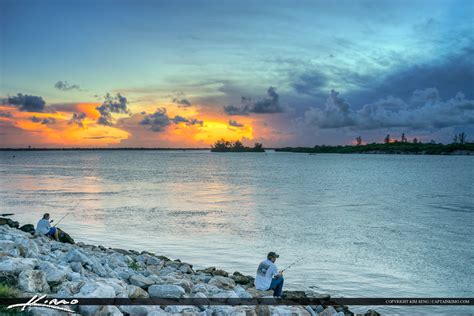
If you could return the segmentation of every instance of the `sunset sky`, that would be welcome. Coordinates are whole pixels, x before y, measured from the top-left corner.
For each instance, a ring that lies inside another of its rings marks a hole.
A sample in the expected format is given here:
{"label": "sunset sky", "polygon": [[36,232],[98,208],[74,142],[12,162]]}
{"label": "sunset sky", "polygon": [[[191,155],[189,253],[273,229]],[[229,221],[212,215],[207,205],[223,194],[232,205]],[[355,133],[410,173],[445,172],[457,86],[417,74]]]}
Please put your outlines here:
{"label": "sunset sky", "polygon": [[241,140],[248,145],[261,141],[266,147],[326,144],[349,144],[360,134],[364,142],[381,142],[387,133],[398,138],[402,133],[426,141],[450,142],[454,134],[465,131],[469,140],[474,139],[474,1],[245,1],[59,0],[0,0],[0,147],[196,147],[207,147],[218,139]]}

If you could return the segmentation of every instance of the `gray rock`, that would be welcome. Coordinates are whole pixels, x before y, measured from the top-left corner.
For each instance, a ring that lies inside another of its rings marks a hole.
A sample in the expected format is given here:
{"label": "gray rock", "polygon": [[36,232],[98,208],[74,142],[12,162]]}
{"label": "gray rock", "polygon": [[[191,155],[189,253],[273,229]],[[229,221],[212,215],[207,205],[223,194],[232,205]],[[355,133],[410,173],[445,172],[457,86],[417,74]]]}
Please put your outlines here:
{"label": "gray rock", "polygon": [[245,290],[244,288],[239,285],[238,285],[234,288],[234,292],[238,295],[239,298],[252,298],[252,295]]}
{"label": "gray rock", "polygon": [[150,296],[150,297],[169,298],[179,298],[185,294],[185,290],[181,287],[176,285],[153,285],[149,287],[148,292]]}
{"label": "gray rock", "polygon": [[121,305],[123,306],[119,306],[119,308],[122,312],[132,316],[145,316],[152,312],[157,310],[161,308],[155,306],[139,305]]}
{"label": "gray rock", "polygon": [[89,282],[85,284],[81,287],[80,291],[76,296],[76,297],[80,297],[103,298],[114,298],[115,296],[115,289],[111,286],[100,281],[96,282]]}
{"label": "gray rock", "polygon": [[10,258],[0,262],[0,271],[8,272],[12,272],[16,274],[20,273],[22,271],[34,269],[38,262],[36,259],[24,258]]}
{"label": "gray rock", "polygon": [[135,285],[142,288],[146,289],[150,286],[154,284],[154,282],[140,274],[134,274],[129,278],[130,284]]}
{"label": "gray rock", "polygon": [[327,306],[329,307],[325,307],[327,308],[318,315],[320,316],[332,316],[338,312],[334,309],[334,307],[332,306]]}
{"label": "gray rock", "polygon": [[176,314],[177,313],[183,314],[184,313],[196,313],[201,311],[196,307],[195,306],[179,305],[170,305],[172,306],[168,306],[165,308],[165,312],[170,313]]}
{"label": "gray rock", "polygon": [[71,261],[70,266],[72,270],[72,271],[82,274],[83,272],[83,267],[81,262],[72,262]]}
{"label": "gray rock", "polygon": [[79,262],[83,264],[90,264],[90,261],[87,255],[78,249],[72,249],[66,254],[66,258],[67,262]]}
{"label": "gray rock", "polygon": [[146,264],[149,265],[159,265],[161,264],[161,260],[155,257],[154,257],[151,256],[146,259]]}
{"label": "gray rock", "polygon": [[149,296],[148,292],[147,292],[140,287],[133,285],[127,285],[125,290],[126,294],[127,297],[132,299],[137,298],[149,298]]}
{"label": "gray rock", "polygon": [[210,285],[216,286],[225,290],[232,289],[235,287],[235,283],[234,280],[231,279],[226,277],[220,276],[215,276],[207,283]]}
{"label": "gray rock", "polygon": [[38,266],[39,270],[43,271],[46,275],[47,282],[51,285],[55,285],[59,284],[65,280],[69,271],[66,269],[62,267],[55,265],[52,264],[48,262],[41,262]]}
{"label": "gray rock", "polygon": [[27,292],[36,293],[40,292],[45,293],[50,293],[50,287],[47,282],[46,276],[44,272],[39,270],[26,270],[21,272],[18,279],[18,284],[21,289]]}
{"label": "gray rock", "polygon": [[108,305],[106,306],[102,306],[99,310],[98,308],[97,314],[99,315],[116,316],[120,316],[124,314],[119,310],[119,308],[113,305]]}

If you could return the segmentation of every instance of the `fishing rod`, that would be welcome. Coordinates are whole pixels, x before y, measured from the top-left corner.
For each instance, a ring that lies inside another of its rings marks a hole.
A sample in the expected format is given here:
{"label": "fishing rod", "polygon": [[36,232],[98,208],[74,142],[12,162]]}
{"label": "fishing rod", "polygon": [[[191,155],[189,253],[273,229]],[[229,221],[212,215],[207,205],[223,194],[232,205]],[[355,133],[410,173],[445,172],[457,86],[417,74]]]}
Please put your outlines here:
{"label": "fishing rod", "polygon": [[286,270],[287,270],[296,264],[302,261],[303,259],[304,258],[300,258],[298,259],[292,263],[282,270],[280,271],[283,272]]}
{"label": "fishing rod", "polygon": [[[71,212],[66,213],[60,220],[53,225],[53,227],[57,226],[62,220],[73,212],[74,211],[69,211]],[[73,208],[76,208],[79,204],[80,201],[77,201]]]}

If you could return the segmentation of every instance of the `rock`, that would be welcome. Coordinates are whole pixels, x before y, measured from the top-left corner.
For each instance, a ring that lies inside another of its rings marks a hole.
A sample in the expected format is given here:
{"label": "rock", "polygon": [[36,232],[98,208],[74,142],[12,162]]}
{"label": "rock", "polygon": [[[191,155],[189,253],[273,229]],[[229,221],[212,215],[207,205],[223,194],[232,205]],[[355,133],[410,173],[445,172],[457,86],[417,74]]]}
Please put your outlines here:
{"label": "rock", "polygon": [[135,285],[142,288],[146,289],[150,286],[154,284],[154,282],[152,281],[140,274],[133,274],[129,279],[130,284]]}
{"label": "rock", "polygon": [[193,286],[192,293],[202,293],[207,296],[211,296],[217,293],[221,292],[221,288],[220,290],[218,287],[207,284],[200,283]]}
{"label": "rock", "polygon": [[19,229],[25,232],[33,234],[35,233],[35,230],[34,225],[30,224],[26,224],[22,226]]}
{"label": "rock", "polygon": [[190,274],[194,274],[194,270],[193,270],[191,265],[184,263],[179,267],[179,271],[183,272],[181,273]]}
{"label": "rock", "polygon": [[3,284],[11,287],[15,287],[18,283],[18,277],[12,272],[0,271],[0,284]]}
{"label": "rock", "polygon": [[38,269],[44,272],[46,276],[47,282],[51,285],[55,285],[59,284],[65,280],[67,276],[68,272],[68,270],[59,266],[51,264],[51,263],[44,261],[45,262],[41,262],[38,266]]}
{"label": "rock", "polygon": [[155,257],[148,257],[146,260],[146,264],[149,265],[160,265],[161,261],[161,260]]}
{"label": "rock", "polygon": [[148,315],[153,312],[158,310],[162,310],[160,308],[156,306],[140,305],[121,305],[123,306],[119,306],[119,308],[124,314],[134,316],[144,316]]}
{"label": "rock", "polygon": [[302,315],[309,316],[310,314],[305,308],[298,306],[269,306],[269,310],[271,315],[290,316],[298,316]]}
{"label": "rock", "polygon": [[363,315],[368,316],[380,316],[380,314],[374,310],[369,310]]}
{"label": "rock", "polygon": [[183,295],[185,294],[185,290],[181,287],[176,285],[153,285],[148,288],[148,292],[150,296],[150,297],[167,298],[179,298]]}
{"label": "rock", "polygon": [[26,270],[21,272],[18,278],[18,284],[21,289],[27,292],[36,293],[40,292],[45,293],[50,293],[50,288],[47,282],[46,276],[44,272],[39,270]]}
{"label": "rock", "polygon": [[170,305],[172,306],[167,306],[164,311],[168,313],[177,314],[177,313],[181,314],[188,313],[197,313],[201,311],[196,307],[195,306],[183,305]]}
{"label": "rock", "polygon": [[0,240],[0,249],[2,249],[2,251],[7,252],[16,248],[16,243],[14,241],[8,240]]}
{"label": "rock", "polygon": [[81,288],[79,292],[75,297],[96,298],[115,298],[115,291],[113,287],[100,281],[96,282],[89,282],[84,284]]}
{"label": "rock", "polygon": [[69,262],[79,262],[83,264],[91,264],[91,262],[87,255],[80,250],[78,249],[71,249],[66,255],[66,261]]}
{"label": "rock", "polygon": [[213,285],[220,288],[228,290],[228,289],[232,289],[235,287],[235,283],[232,279],[221,276],[214,276],[208,283],[209,285]]}
{"label": "rock", "polygon": [[59,238],[59,242],[60,241],[64,243],[74,244],[75,243],[73,238],[68,234],[62,230],[58,228],[59,232],[58,234]]}
{"label": "rock", "polygon": [[215,276],[219,276],[228,277],[229,274],[227,274],[229,273],[223,270],[217,269],[215,270],[211,273],[211,274]]}
{"label": "rock", "polygon": [[320,312],[324,311],[324,307],[322,305],[318,305],[318,306],[313,307],[313,310],[317,313],[322,313]]}
{"label": "rock", "polygon": [[81,262],[74,261],[76,262],[70,262],[70,266],[72,270],[72,271],[82,274],[83,272],[83,267],[81,263]]}
{"label": "rock", "polygon": [[332,316],[338,312],[334,309],[334,307],[333,306],[329,306],[325,308],[324,311],[323,311],[318,315],[321,316]]}
{"label": "rock", "polygon": [[305,308],[309,313],[311,316],[317,316],[316,312],[311,308],[312,307],[308,305],[308,306],[305,307]]}
{"label": "rock", "polygon": [[249,284],[253,284],[255,279],[254,278],[250,276],[246,276],[237,271],[235,271],[231,277],[235,282],[235,283],[245,285]]}
{"label": "rock", "polygon": [[125,292],[127,297],[132,299],[137,298],[149,298],[149,294],[144,290],[140,287],[133,285],[127,285],[126,288]]}
{"label": "rock", "polygon": [[19,222],[11,220],[12,219],[6,218],[0,218],[0,225],[5,225],[9,226],[13,228],[18,228],[19,226]]}
{"label": "rock", "polygon": [[195,271],[197,272],[201,272],[209,274],[212,274],[216,269],[216,267],[210,267],[200,270]]}
{"label": "rock", "polygon": [[286,299],[296,299],[307,298],[306,292],[302,291],[283,291],[283,295],[282,296]]}
{"label": "rock", "polygon": [[160,308],[157,308],[152,311],[148,312],[147,316],[164,316],[169,314],[165,312],[165,311]]}
{"label": "rock", "polygon": [[99,307],[101,308],[97,310],[97,315],[118,316],[124,315],[123,314],[119,309],[119,308],[113,305],[108,305],[106,306]]}
{"label": "rock", "polygon": [[24,258],[11,258],[0,262],[0,271],[7,272],[12,272],[16,274],[20,273],[22,271],[28,270],[32,270],[36,266],[38,261],[36,259]]}
{"label": "rock", "polygon": [[234,288],[234,292],[238,295],[239,298],[252,298],[252,295],[245,290],[244,288],[239,285]]}

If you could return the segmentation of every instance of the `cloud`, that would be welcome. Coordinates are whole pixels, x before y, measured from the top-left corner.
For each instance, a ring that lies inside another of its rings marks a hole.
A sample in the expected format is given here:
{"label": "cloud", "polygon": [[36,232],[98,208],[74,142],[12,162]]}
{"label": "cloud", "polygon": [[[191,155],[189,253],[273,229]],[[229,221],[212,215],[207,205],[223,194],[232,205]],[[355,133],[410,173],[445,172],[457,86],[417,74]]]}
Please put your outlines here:
{"label": "cloud", "polygon": [[348,127],[361,130],[368,130],[386,128],[405,128],[413,130],[421,130],[436,129],[474,124],[474,100],[466,98],[464,94],[460,92],[446,101],[442,100],[436,87],[414,91],[407,101],[396,97],[390,96],[371,103],[366,104],[356,111],[343,99],[339,97],[337,92],[332,91],[323,109],[312,108],[304,113],[304,120],[307,124],[323,129],[327,129]]}
{"label": "cloud", "polygon": [[184,123],[187,125],[197,125],[202,126],[204,121],[194,118],[190,119],[177,115],[173,118],[168,116],[166,108],[158,108],[155,113],[150,114],[146,114],[144,111],[140,114],[144,115],[144,119],[139,122],[139,124],[144,125],[149,125],[151,130],[157,132],[162,132],[165,128],[173,123],[175,124]]}
{"label": "cloud", "polygon": [[158,132],[163,131],[167,126],[171,124],[171,122],[167,114],[166,108],[158,108],[156,112],[152,114],[147,114],[144,119],[139,123],[142,125],[150,125],[150,129],[153,131]]}
{"label": "cloud", "polygon": [[68,121],[68,125],[75,124],[76,124],[80,127],[83,127],[83,121],[86,117],[86,114],[81,112],[75,113],[77,112],[74,112],[72,118]]}
{"label": "cloud", "polygon": [[17,107],[20,111],[29,112],[44,112],[46,102],[44,101],[42,97],[18,93],[16,96],[9,97],[1,101],[3,103]]}
{"label": "cloud", "polygon": [[95,108],[100,112],[100,116],[97,123],[102,125],[111,126],[113,125],[113,120],[112,113],[128,114],[129,112],[127,105],[127,99],[119,93],[115,96],[112,96],[108,93],[107,93],[104,101],[101,106]]}
{"label": "cloud", "polygon": [[192,105],[190,101],[188,99],[184,98],[178,99],[180,98],[173,98],[173,102],[177,104],[181,107],[188,107]]}
{"label": "cloud", "polygon": [[9,112],[0,112],[0,117],[7,118],[11,118],[14,116]]}
{"label": "cloud", "polygon": [[79,90],[81,90],[79,85],[73,84],[74,85],[70,85],[67,81],[57,81],[54,85],[55,88],[62,91]]}
{"label": "cloud", "polygon": [[40,123],[44,125],[54,124],[56,121],[56,119],[51,117],[45,118],[39,118],[35,116],[33,116],[32,118],[31,116],[31,121],[35,123]]}
{"label": "cloud", "polygon": [[236,127],[244,127],[244,124],[239,123],[235,120],[229,120],[228,124],[231,126]]}
{"label": "cloud", "polygon": [[284,109],[281,105],[279,101],[279,96],[276,91],[276,88],[270,86],[267,91],[268,97],[254,102],[250,98],[244,97],[241,98],[241,106],[239,107],[232,105],[224,106],[224,111],[229,115],[248,115],[249,113],[262,114],[267,114],[280,113],[284,111]]}
{"label": "cloud", "polygon": [[297,76],[294,82],[291,83],[292,88],[298,93],[302,94],[311,95],[319,95],[321,90],[326,86],[328,80],[326,75],[318,71],[306,71]]}

